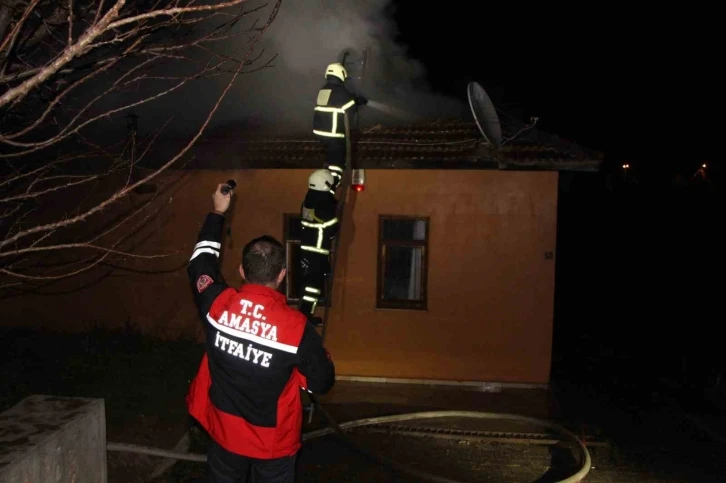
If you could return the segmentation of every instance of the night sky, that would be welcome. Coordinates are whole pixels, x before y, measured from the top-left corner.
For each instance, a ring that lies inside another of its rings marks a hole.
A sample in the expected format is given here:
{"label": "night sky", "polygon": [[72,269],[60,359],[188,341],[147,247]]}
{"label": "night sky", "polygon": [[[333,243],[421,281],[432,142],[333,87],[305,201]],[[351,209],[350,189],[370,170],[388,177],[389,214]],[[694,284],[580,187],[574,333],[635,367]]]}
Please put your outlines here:
{"label": "night sky", "polygon": [[504,7],[488,2],[446,2],[426,8],[417,0],[395,0],[394,14],[399,28],[399,41],[408,46],[410,54],[426,64],[431,87],[448,95],[465,96],[466,83],[475,79],[486,89],[499,109],[515,113],[525,122],[532,116],[539,117],[538,127],[591,148],[601,150],[614,162],[626,160],[644,170],[672,173],[678,171],[689,174],[703,161],[719,162],[717,126],[724,125],[717,104],[718,93],[716,72],[720,65],[716,29],[709,24],[716,16],[706,8],[695,15],[682,10],[638,12],[634,6],[620,7],[587,3],[579,10],[536,9],[519,3]]}

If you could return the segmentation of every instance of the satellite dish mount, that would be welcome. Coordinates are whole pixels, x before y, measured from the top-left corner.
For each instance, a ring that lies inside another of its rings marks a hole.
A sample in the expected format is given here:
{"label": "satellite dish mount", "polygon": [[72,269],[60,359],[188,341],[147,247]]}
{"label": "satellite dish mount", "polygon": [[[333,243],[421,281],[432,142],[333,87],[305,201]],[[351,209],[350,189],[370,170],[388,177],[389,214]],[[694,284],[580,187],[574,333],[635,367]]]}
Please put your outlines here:
{"label": "satellite dish mount", "polygon": [[[353,80],[355,84],[361,84],[362,84],[368,53],[368,48],[365,49],[362,54],[351,48],[345,48],[338,56],[338,62],[344,66],[348,73],[349,79]],[[356,86],[360,89],[360,85]]]}

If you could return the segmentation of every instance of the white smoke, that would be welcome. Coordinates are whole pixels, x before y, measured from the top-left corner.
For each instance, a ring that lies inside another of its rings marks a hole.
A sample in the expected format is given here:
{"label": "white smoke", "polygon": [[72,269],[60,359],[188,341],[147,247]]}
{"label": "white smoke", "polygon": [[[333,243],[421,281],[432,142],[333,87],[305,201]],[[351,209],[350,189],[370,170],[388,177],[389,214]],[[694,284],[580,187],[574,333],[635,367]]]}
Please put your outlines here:
{"label": "white smoke", "polygon": [[[324,73],[328,64],[336,62],[344,49],[353,48],[361,60],[364,50],[368,50],[362,84],[353,86],[373,103],[361,109],[360,125],[382,122],[389,124],[417,119],[463,114],[465,110],[460,101],[433,94],[426,84],[426,73],[422,64],[408,55],[405,47],[395,42],[396,26],[391,17],[391,0],[283,0],[279,13],[259,44],[258,52],[264,49],[258,65],[277,54],[272,66],[240,77],[214,118],[214,124],[247,124],[271,126],[276,130],[309,131],[312,127],[313,109],[317,93],[325,82]],[[172,113],[184,122],[199,119],[214,102],[227,79],[220,78],[214,81],[203,81],[185,92],[183,101],[165,102],[165,108],[147,113],[152,116]],[[239,55],[243,48],[241,39],[238,45],[230,45],[228,53]],[[254,16],[263,22],[270,10],[269,6]],[[353,77],[358,75],[354,66],[349,73]]]}

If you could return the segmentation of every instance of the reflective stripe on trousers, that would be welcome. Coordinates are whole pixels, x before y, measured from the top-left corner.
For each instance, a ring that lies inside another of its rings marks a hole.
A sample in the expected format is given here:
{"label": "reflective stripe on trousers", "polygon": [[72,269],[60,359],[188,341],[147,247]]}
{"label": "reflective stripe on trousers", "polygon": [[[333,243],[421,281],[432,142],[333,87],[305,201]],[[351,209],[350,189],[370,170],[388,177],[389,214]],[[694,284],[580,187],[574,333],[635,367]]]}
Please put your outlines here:
{"label": "reflective stripe on trousers", "polygon": [[[305,286],[304,289],[306,295],[303,295],[302,300],[312,303],[311,313],[314,313],[322,290],[312,287]],[[315,294],[313,295],[308,295],[309,294]]]}

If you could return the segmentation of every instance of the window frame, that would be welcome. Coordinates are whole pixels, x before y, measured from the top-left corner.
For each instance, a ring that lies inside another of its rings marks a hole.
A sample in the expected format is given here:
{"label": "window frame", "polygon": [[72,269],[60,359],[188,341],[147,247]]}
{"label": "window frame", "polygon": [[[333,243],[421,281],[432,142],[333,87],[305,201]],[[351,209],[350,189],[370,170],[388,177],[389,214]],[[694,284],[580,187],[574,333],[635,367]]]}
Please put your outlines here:
{"label": "window frame", "polygon": [[[383,309],[414,310],[423,311],[428,310],[428,256],[430,225],[430,217],[409,215],[379,215],[378,226],[377,280],[376,287],[376,309]],[[422,252],[421,285],[422,300],[418,301],[406,300],[392,300],[383,298],[384,279],[386,254],[386,246],[412,247],[421,248]],[[384,223],[388,220],[404,220],[425,221],[424,240],[406,240],[384,239]]]}

